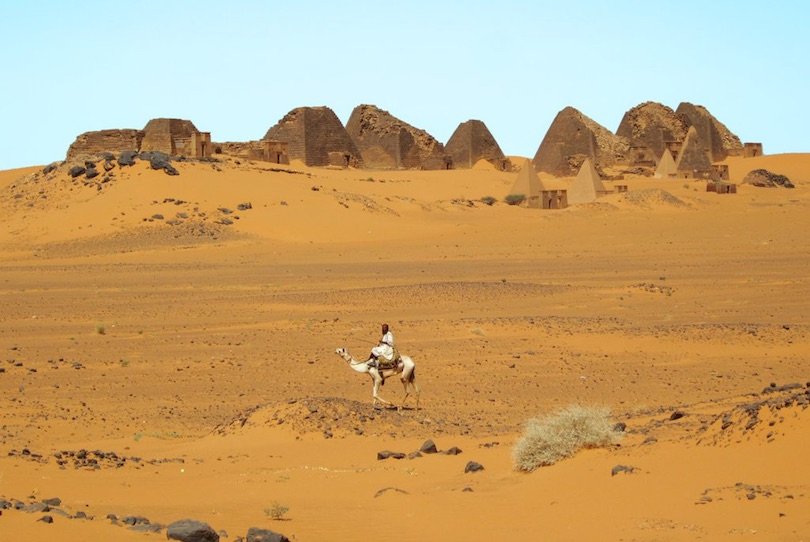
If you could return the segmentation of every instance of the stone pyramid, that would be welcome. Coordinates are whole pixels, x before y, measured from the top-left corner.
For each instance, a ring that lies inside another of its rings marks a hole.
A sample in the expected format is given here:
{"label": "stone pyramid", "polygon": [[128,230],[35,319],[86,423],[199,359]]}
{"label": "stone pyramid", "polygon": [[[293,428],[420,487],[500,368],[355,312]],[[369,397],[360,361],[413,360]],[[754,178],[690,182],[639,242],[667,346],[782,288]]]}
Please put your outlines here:
{"label": "stone pyramid", "polygon": [[711,170],[711,164],[705,143],[698,134],[697,130],[694,126],[690,126],[681,148],[676,164],[676,170],[690,172]]}
{"label": "stone pyramid", "polygon": [[289,159],[302,161],[309,166],[328,166],[335,161],[330,155],[338,156],[349,165],[362,166],[362,156],[335,113],[329,107],[320,107],[301,107],[292,110],[275,125],[268,130],[263,139],[280,141],[289,143]]}
{"label": "stone pyramid", "polygon": [[568,190],[568,203],[573,204],[588,203],[596,200],[600,196],[611,192],[603,184],[593,164],[590,159],[586,159],[581,166],[580,170],[571,186]]}
{"label": "stone pyramid", "polygon": [[460,169],[470,169],[480,160],[485,160],[500,170],[507,170],[508,162],[497,142],[483,122],[479,120],[469,120],[459,125],[445,146],[445,152],[452,160],[452,167]]}
{"label": "stone pyramid", "polygon": [[346,125],[347,133],[363,156],[365,166],[373,168],[436,169],[446,169],[448,160],[446,159],[444,146],[426,131],[416,128],[400,120],[389,113],[373,105],[363,105],[355,107]]}
{"label": "stone pyramid", "polygon": [[538,171],[546,172],[556,176],[574,176],[587,157],[601,168],[613,165],[624,158],[629,150],[629,144],[624,138],[618,137],[573,107],[567,107],[558,113],[545,135],[534,157],[533,162]]}
{"label": "stone pyramid", "polygon": [[655,102],[645,102],[627,111],[623,117],[616,134],[625,138],[629,141],[630,145],[646,147],[652,151],[654,156],[661,156],[668,141],[683,141],[686,136],[688,124],[684,119],[669,107]]}
{"label": "stone pyramid", "polygon": [[715,162],[723,161],[731,152],[737,154],[741,153],[743,147],[739,137],[734,134],[722,123],[713,116],[704,106],[696,105],[686,102],[682,102],[675,112],[697,130],[699,136],[710,152],[710,161]]}
{"label": "stone pyramid", "polygon": [[157,151],[172,155],[178,154],[177,141],[175,140],[182,139],[191,138],[192,134],[199,132],[193,123],[189,120],[169,118],[157,118],[149,120],[143,130],[143,138],[141,142],[141,151]]}
{"label": "stone pyramid", "polygon": [[669,179],[677,173],[677,165],[669,149],[664,149],[664,150],[659,161],[655,172],[654,177],[660,179]]}
{"label": "stone pyramid", "polygon": [[531,160],[526,159],[521,169],[518,173],[509,194],[512,195],[523,194],[526,198],[527,205],[532,208],[541,208],[541,193],[544,188]]}

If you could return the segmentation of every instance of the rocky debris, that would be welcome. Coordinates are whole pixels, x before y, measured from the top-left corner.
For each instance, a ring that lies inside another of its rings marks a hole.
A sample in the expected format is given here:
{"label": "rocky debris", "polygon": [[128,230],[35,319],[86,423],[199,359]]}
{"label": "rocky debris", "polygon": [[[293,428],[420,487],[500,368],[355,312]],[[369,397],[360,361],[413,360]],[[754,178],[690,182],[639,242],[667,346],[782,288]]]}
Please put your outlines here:
{"label": "rocky debris", "polygon": [[44,515],[46,516],[42,516],[39,520],[36,521],[43,522],[49,524],[53,523],[53,517],[49,515]]}
{"label": "rocky debris", "polygon": [[466,465],[464,471],[465,475],[467,473],[483,471],[484,467],[479,463],[474,461],[469,461]]}
{"label": "rocky debris", "polygon": [[166,535],[168,540],[178,540],[182,542],[218,542],[220,538],[218,533],[212,527],[206,523],[190,519],[182,519],[174,522],[168,525]]}
{"label": "rocky debris", "polygon": [[251,527],[248,531],[245,542],[290,542],[288,538],[284,535],[270,530],[255,527]]}
{"label": "rocky debris", "polygon": [[48,456],[32,452],[25,448],[19,451],[14,449],[8,452],[8,456],[20,458],[39,463],[46,464],[53,461],[62,468],[72,467],[76,469],[87,468],[98,470],[104,468],[121,468],[127,466],[132,466],[136,468],[141,468],[145,465],[157,465],[169,463],[184,463],[183,458],[150,460],[145,460],[134,456],[130,457],[119,455],[114,452],[105,452],[100,450],[90,451],[83,449],[76,451],[60,451]]}
{"label": "rocky debris", "polygon": [[86,167],[77,165],[71,167],[68,171],[68,175],[72,178],[76,178],[86,173]]}
{"label": "rocky debris", "polygon": [[138,152],[133,150],[127,150],[121,152],[117,160],[120,167],[129,166],[134,166],[136,157],[138,156]]}
{"label": "rocky debris", "polygon": [[677,420],[684,417],[686,415],[683,411],[677,410],[673,412],[672,413],[668,419],[671,421]]}
{"label": "rocky debris", "polygon": [[635,469],[633,466],[621,465],[617,465],[612,468],[611,473],[611,477],[621,473],[629,474],[633,473]]}
{"label": "rocky debris", "polygon": [[623,193],[620,198],[621,202],[633,205],[640,208],[651,209],[665,206],[674,207],[688,207],[688,205],[681,200],[670,193],[658,188],[652,189],[636,190]]}
{"label": "rocky debris", "polygon": [[425,454],[434,454],[438,452],[437,448],[434,441],[429,439],[424,442],[420,448],[419,451]]}
{"label": "rocky debris", "polygon": [[406,454],[399,452],[395,452],[386,450],[377,453],[377,460],[383,460],[391,458],[398,459],[402,459],[406,457]]}
{"label": "rocky debris", "polygon": [[742,184],[750,184],[754,186],[761,187],[771,188],[779,186],[786,188],[794,188],[794,186],[787,176],[782,175],[771,172],[765,169],[757,169],[748,173],[743,179]]}

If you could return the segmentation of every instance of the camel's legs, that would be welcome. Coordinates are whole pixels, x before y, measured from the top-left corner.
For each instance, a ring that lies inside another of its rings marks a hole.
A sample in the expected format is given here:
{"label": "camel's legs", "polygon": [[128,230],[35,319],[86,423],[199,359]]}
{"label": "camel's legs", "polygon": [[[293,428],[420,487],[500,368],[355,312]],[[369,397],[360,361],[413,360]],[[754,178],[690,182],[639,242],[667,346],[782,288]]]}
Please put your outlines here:
{"label": "camel's legs", "polygon": [[383,380],[379,375],[375,375],[371,374],[374,382],[373,387],[373,397],[374,401],[373,404],[375,405],[379,402],[386,406],[390,406],[394,405],[391,402],[384,399],[379,396],[379,389],[381,384]]}

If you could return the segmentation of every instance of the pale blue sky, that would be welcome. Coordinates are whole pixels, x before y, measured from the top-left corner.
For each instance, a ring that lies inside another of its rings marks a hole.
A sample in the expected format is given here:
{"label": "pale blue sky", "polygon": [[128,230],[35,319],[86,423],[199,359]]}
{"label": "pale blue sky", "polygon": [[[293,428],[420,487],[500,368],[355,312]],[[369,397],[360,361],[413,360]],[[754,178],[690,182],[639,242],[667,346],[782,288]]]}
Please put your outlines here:
{"label": "pale blue sky", "polygon": [[288,111],[299,106],[330,106],[345,124],[354,106],[373,103],[446,143],[459,123],[475,118],[484,121],[507,155],[533,156],[556,113],[570,104],[615,133],[624,112],[644,101],[658,101],[675,109],[682,100],[705,106],[744,141],[762,141],[766,153],[810,152],[808,101],[810,91],[810,3],[798,1],[698,1],[659,2],[619,0],[501,1],[300,1],[282,2],[254,0],[76,1],[5,0],[0,6],[0,50],[3,72],[0,88],[0,170],[63,160],[68,147],[81,132],[113,128],[141,128],[153,117],[189,118],[215,141],[257,140]]}

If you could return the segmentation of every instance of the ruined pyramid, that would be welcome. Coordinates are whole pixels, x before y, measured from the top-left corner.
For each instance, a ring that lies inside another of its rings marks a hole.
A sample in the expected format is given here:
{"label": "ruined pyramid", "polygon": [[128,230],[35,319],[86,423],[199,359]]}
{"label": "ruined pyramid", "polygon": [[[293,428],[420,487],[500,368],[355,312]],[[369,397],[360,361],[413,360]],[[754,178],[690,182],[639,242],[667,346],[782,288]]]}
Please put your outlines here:
{"label": "ruined pyramid", "polygon": [[355,107],[346,125],[347,133],[364,158],[364,166],[374,168],[419,169],[446,169],[448,165],[443,145],[431,135],[400,120],[389,113],[373,105],[364,104]]}

